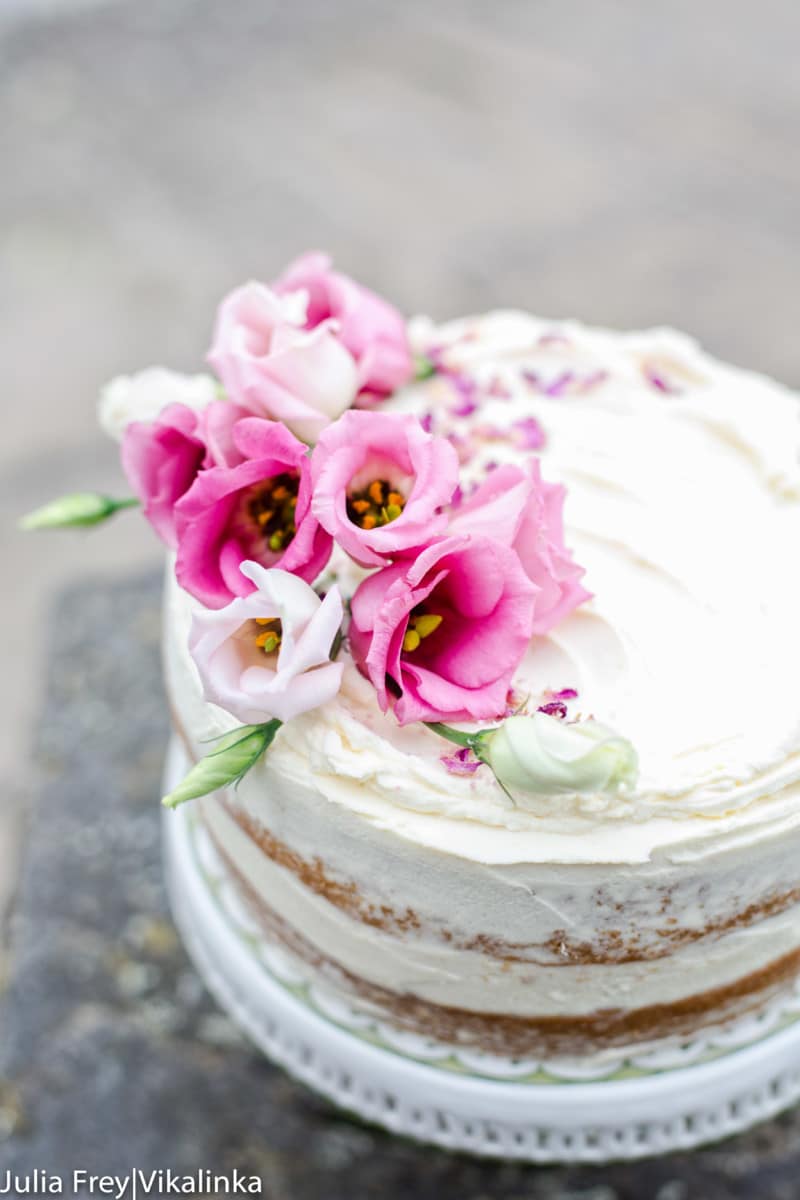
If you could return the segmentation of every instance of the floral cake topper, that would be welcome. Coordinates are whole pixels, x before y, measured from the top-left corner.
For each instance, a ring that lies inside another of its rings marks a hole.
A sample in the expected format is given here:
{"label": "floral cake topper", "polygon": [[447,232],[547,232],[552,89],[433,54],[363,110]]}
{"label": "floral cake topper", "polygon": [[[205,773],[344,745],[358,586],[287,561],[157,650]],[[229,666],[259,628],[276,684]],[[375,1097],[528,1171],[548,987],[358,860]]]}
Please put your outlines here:
{"label": "floral cake topper", "polygon": [[[631,744],[594,720],[568,721],[565,701],[576,694],[568,689],[530,715],[508,705],[515,674],[533,638],[544,635],[588,598],[580,568],[565,545],[562,518],[564,487],[545,481],[534,452],[543,442],[525,426],[526,465],[499,465],[471,492],[461,483],[458,439],[433,434],[428,420],[381,407],[382,401],[415,379],[454,374],[435,347],[422,363],[411,354],[404,318],[386,301],[339,271],[322,254],[305,254],[270,286],[250,282],[221,301],[208,360],[216,376],[183,377],[157,368],[112,384],[101,399],[101,421],[121,441],[122,466],[135,496],[119,499],[82,492],[51,503],[23,520],[26,528],[92,525],[136,504],[174,556],[177,581],[197,601],[188,644],[207,698],[243,723],[216,743],[163,802],[169,807],[237,781],[265,754],[283,723],[334,700],[342,684],[344,648],[374,688],[376,705],[402,725],[418,721],[460,748],[442,759],[443,768],[467,776],[486,763],[505,791],[556,792],[624,788],[636,779],[636,756]],[[360,581],[346,603],[324,574],[334,548],[357,564]],[[470,385],[457,380],[458,404],[475,406]]]}

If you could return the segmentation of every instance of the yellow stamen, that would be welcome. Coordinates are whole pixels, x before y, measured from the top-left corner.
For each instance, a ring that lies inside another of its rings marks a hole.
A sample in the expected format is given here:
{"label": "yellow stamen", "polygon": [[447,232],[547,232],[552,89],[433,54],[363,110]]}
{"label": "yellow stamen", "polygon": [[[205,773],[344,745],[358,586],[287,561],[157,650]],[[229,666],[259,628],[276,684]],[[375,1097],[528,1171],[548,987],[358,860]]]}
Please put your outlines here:
{"label": "yellow stamen", "polygon": [[384,479],[376,478],[362,489],[349,495],[347,499],[347,512],[351,521],[362,529],[369,530],[387,525],[401,516],[406,502],[402,493],[393,489],[390,483]]}
{"label": "yellow stamen", "polygon": [[275,620],[275,618],[254,618],[257,624],[266,626],[272,624]]}
{"label": "yellow stamen", "polygon": [[403,639],[402,648],[404,652],[412,652],[418,648],[421,642],[421,638],[419,634],[415,629],[409,628],[406,632]]}
{"label": "yellow stamen", "polygon": [[244,496],[245,514],[258,530],[261,537],[254,544],[255,553],[249,557],[257,557],[267,548],[276,554],[284,551],[296,533],[295,516],[299,478],[296,472],[287,471],[253,486]]}
{"label": "yellow stamen", "polygon": [[425,638],[431,635],[441,624],[443,620],[443,616],[436,614],[423,614],[411,619],[413,626],[420,638]]}

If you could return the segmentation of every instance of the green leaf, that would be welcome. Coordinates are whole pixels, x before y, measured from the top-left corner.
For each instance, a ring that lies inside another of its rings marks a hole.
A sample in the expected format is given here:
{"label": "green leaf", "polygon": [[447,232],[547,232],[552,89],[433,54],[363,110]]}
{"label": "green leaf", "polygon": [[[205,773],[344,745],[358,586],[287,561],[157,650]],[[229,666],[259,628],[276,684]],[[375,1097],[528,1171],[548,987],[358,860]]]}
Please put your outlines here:
{"label": "green leaf", "polygon": [[182,782],[161,800],[165,807],[174,808],[183,803],[239,781],[256,763],[271,744],[281,724],[280,720],[275,719],[265,724],[242,726],[223,736],[206,756],[193,766]]}
{"label": "green leaf", "polygon": [[23,517],[18,525],[25,531],[56,528],[92,526],[105,520],[120,510],[137,506],[140,502],[135,498],[125,498],[117,499],[92,492],[80,492],[61,497],[37,509]]}
{"label": "green leaf", "polygon": [[428,357],[421,355],[414,356],[415,373],[414,377],[415,381],[421,382],[433,376],[437,372],[437,368],[434,362]]}

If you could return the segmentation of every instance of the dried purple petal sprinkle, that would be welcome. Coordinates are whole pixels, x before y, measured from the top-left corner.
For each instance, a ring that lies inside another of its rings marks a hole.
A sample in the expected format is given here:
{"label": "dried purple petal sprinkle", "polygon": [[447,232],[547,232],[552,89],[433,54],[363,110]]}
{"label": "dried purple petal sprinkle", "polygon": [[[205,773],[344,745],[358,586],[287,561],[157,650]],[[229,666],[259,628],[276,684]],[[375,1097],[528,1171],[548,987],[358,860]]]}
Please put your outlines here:
{"label": "dried purple petal sprinkle", "polygon": [[587,393],[606,381],[609,375],[608,371],[601,369],[595,370],[582,377],[573,371],[565,371],[548,381],[542,378],[537,371],[527,368],[521,370],[521,377],[532,389],[543,395],[555,398],[571,394],[582,394]]}
{"label": "dried purple petal sprinkle", "polygon": [[425,412],[419,419],[422,427],[426,433],[431,433],[433,426],[433,414],[430,412]]}
{"label": "dried purple petal sprinkle", "polygon": [[440,761],[450,773],[463,776],[471,776],[482,765],[480,760],[476,758],[472,750],[468,747],[462,747],[450,755],[444,755],[440,757]]}
{"label": "dried purple petal sprinkle", "polygon": [[560,701],[576,699],[578,696],[578,691],[573,688],[566,688],[556,691],[549,691],[546,693],[550,698],[552,700]]}
{"label": "dried purple petal sprinkle", "polygon": [[564,720],[567,716],[567,707],[563,702],[553,700],[539,707],[537,711]]}
{"label": "dried purple petal sprinkle", "polygon": [[528,417],[513,423],[512,428],[516,433],[516,439],[521,446],[527,449],[535,450],[543,447],[546,441],[546,436],[539,422],[533,417]]}
{"label": "dried purple petal sprinkle", "polygon": [[450,414],[455,417],[468,417],[477,411],[478,406],[476,402],[466,396],[462,396],[462,399],[455,405],[450,408]]}
{"label": "dried purple petal sprinkle", "polygon": [[571,371],[566,371],[543,389],[545,394],[551,397],[558,397],[564,394],[572,383],[574,378],[574,373]]}
{"label": "dried purple petal sprinkle", "polygon": [[681,394],[681,389],[672,384],[653,364],[646,362],[641,365],[642,372],[646,380],[652,387],[666,395],[677,395]]}

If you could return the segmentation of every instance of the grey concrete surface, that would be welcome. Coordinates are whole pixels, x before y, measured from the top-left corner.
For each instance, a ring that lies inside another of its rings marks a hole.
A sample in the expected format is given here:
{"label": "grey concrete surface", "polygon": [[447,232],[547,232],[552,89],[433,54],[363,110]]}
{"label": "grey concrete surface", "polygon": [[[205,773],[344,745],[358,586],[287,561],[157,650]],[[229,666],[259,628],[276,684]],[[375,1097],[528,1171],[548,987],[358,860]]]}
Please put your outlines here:
{"label": "grey concrete surface", "polygon": [[159,575],[147,575],[100,586],[88,581],[59,594],[56,608],[64,627],[48,631],[47,698],[36,743],[41,782],[12,929],[9,982],[0,1010],[0,1174],[42,1171],[69,1176],[74,1169],[122,1175],[134,1169],[256,1173],[269,1200],[614,1200],[796,1200],[800,1175],[800,1110],[715,1147],[637,1164],[545,1169],[480,1162],[415,1145],[355,1122],[286,1077],[249,1047],[206,995],[169,922],[161,879],[158,790],[167,716],[159,678]]}

